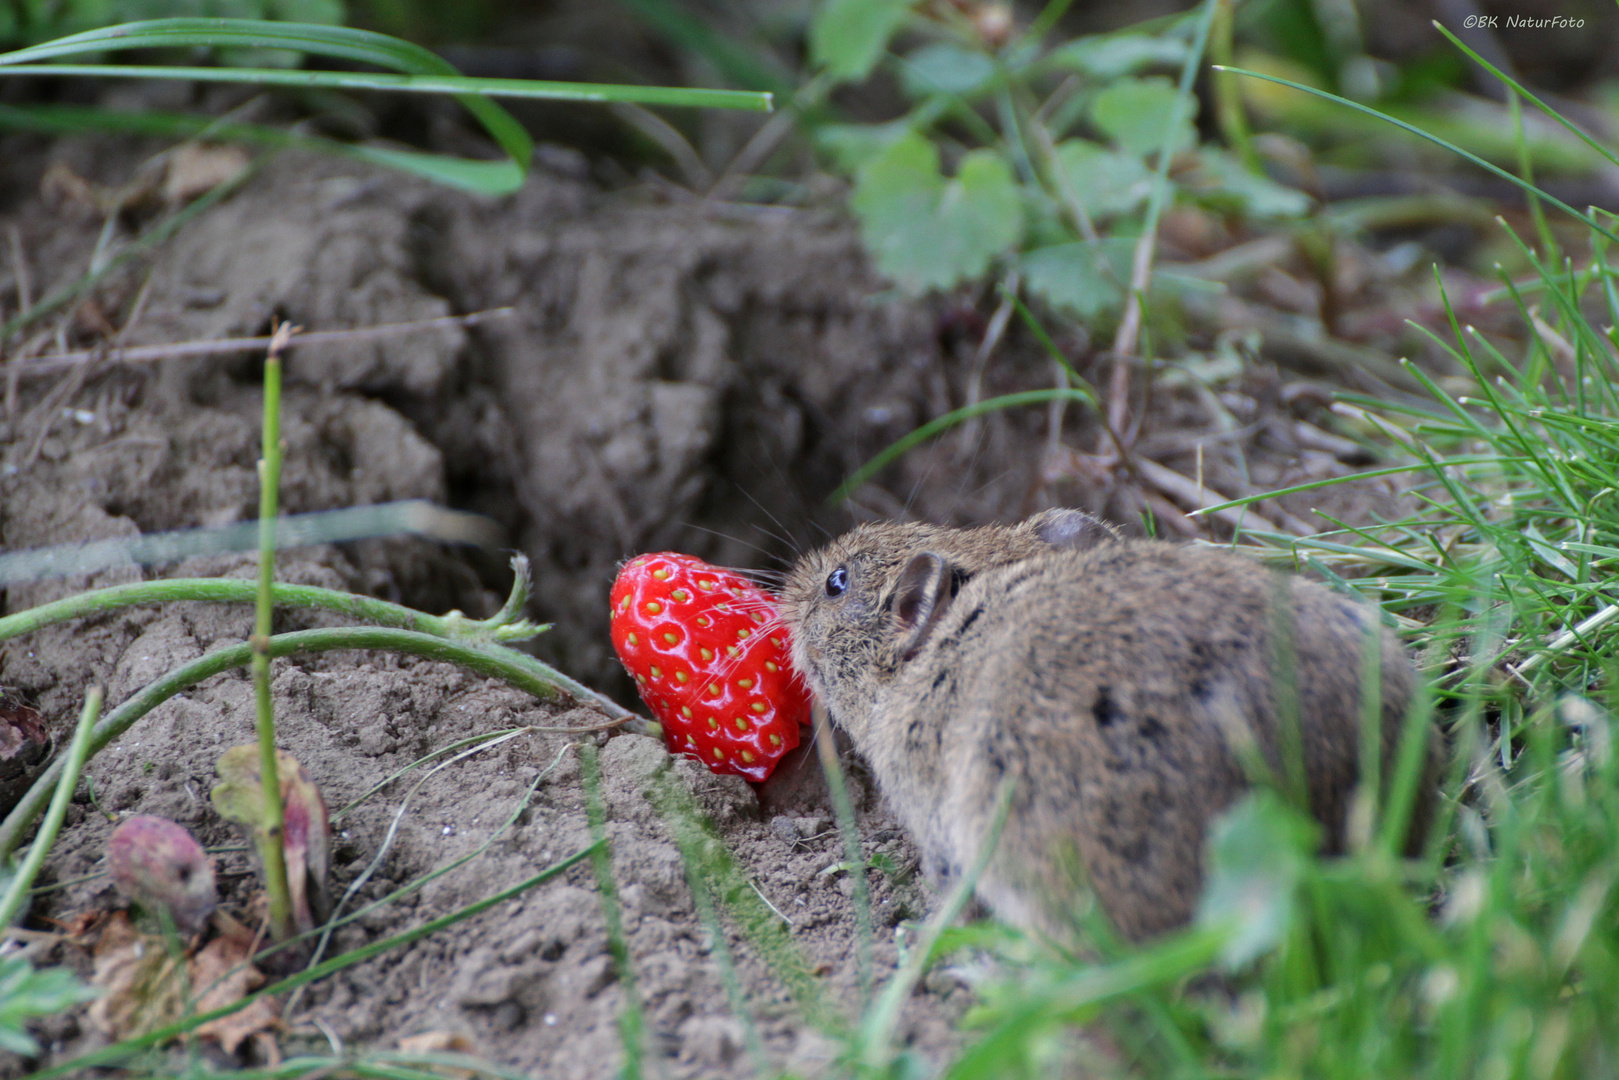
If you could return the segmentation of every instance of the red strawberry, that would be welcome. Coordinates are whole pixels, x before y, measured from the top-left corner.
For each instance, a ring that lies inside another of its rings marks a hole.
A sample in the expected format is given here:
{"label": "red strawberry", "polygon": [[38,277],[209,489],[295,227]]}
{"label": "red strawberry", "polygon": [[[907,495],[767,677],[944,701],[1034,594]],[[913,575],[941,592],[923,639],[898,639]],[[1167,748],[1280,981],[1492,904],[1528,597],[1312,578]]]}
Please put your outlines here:
{"label": "red strawberry", "polygon": [[669,750],[706,763],[714,772],[738,774],[755,781],[765,780],[781,756],[798,745],[800,723],[809,720],[809,694],[790,666],[788,638],[770,595],[746,578],[683,554],[669,552],[637,556],[622,567],[611,591],[611,638],[619,657],[663,730]]}

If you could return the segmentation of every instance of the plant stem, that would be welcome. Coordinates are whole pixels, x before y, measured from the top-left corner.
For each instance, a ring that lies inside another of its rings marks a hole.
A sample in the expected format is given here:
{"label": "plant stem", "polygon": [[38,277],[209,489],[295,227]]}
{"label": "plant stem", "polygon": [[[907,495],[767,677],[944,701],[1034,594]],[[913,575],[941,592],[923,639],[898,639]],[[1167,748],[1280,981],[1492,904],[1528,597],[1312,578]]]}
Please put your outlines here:
{"label": "plant stem", "polygon": [[853,890],[851,896],[856,922],[856,956],[863,1003],[871,1002],[873,983],[873,937],[867,876],[854,809],[837,754],[834,736],[824,709],[818,705],[814,708],[814,740],[826,779],[843,845]]}
{"label": "plant stem", "polygon": [[[365,626],[314,629],[281,634],[270,638],[270,655],[277,658],[299,653],[351,649],[373,649],[405,653],[460,665],[484,676],[498,678],[545,701],[555,701],[564,694],[577,697],[571,687],[577,685],[535,658],[499,645],[478,646],[395,628]],[[252,648],[245,643],[215,651],[172,671],[128,699],[96,725],[90,736],[89,756],[93,756],[142,717],[174,695],[216,674],[249,664]],[[24,831],[42,813],[49,791],[64,768],[64,759],[58,759],[35,783],[0,825],[0,859],[17,849]],[[640,718],[607,699],[588,692],[585,702],[628,726]]]}
{"label": "plant stem", "polygon": [[0,904],[0,931],[9,926],[26,901],[30,887],[37,876],[60,828],[84,763],[88,759],[90,734],[99,715],[103,694],[101,687],[92,687],[87,694],[83,710],[64,760],[65,764],[61,781],[56,786],[47,816],[23,864],[18,870]]}
{"label": "plant stem", "polygon": [[1053,389],[1017,392],[988,399],[950,412],[924,424],[897,440],[850,475],[825,501],[830,508],[838,506],[890,463],[924,441],[956,424],[996,410],[1016,406],[1063,400],[1095,405],[1095,397],[1087,391],[1079,388],[1058,388]]}
{"label": "plant stem", "polygon": [[[0,642],[61,622],[133,606],[177,602],[249,603],[257,599],[257,582],[231,578],[190,578],[131,583],[74,595],[0,618]],[[523,621],[509,622],[506,609],[489,620],[470,620],[460,615],[434,616],[376,598],[312,586],[274,583],[271,590],[274,603],[283,607],[325,609],[369,623],[473,642],[523,640],[549,628]],[[516,604],[519,612],[527,593],[526,564],[521,571],[523,590]]]}
{"label": "plant stem", "polygon": [[[1169,168],[1176,149],[1173,142],[1180,129],[1179,111],[1172,111],[1159,153],[1143,229],[1134,251],[1131,276],[1124,311],[1113,343],[1114,365],[1107,406],[1107,426],[1115,438],[1124,438],[1128,407],[1129,358],[1136,354],[1142,324],[1143,306],[1150,283],[1159,222],[1169,199]],[[1177,91],[1177,103],[1193,100],[1193,84],[1202,64],[1211,26],[1221,0],[1205,0],[1203,12],[1197,23],[1193,43],[1184,63]]]}
{"label": "plant stem", "polygon": [[901,1009],[929,964],[935,959],[934,950],[946,927],[954,922],[973,895],[976,885],[996,851],[1013,795],[1013,786],[1009,778],[998,793],[996,813],[972,866],[959,880],[922,927],[916,941],[911,945],[900,966],[866,1014],[862,1023],[857,1045],[860,1064],[874,1075],[880,1075],[891,1066],[891,1044]]}
{"label": "plant stem", "polygon": [[581,769],[586,793],[587,817],[591,834],[592,860],[603,908],[609,954],[613,960],[615,973],[624,991],[624,1004],[619,1017],[620,1036],[625,1056],[624,1066],[617,1074],[625,1080],[637,1080],[641,1077],[644,1048],[643,1021],[631,954],[623,931],[622,908],[618,900],[612,871],[611,850],[606,827],[606,812],[602,796],[596,746],[586,740],[579,748]]}
{"label": "plant stem", "polygon": [[[1220,71],[1212,75],[1216,121],[1228,145],[1249,171],[1259,176],[1264,176],[1263,166],[1254,147],[1237,79],[1230,72]],[[1230,65],[1233,58],[1235,0],[1215,0],[1215,12],[1208,49],[1214,64]]]}
{"label": "plant stem", "polygon": [[259,523],[259,567],[254,631],[250,638],[262,794],[263,818],[254,834],[264,874],[271,935],[278,941],[288,939],[295,931],[283,842],[284,814],[276,751],[276,737],[270,675],[275,537],[281,457],[279,414],[282,365],[280,354],[295,328],[283,322],[274,330],[265,365],[261,460],[258,464],[261,485]]}

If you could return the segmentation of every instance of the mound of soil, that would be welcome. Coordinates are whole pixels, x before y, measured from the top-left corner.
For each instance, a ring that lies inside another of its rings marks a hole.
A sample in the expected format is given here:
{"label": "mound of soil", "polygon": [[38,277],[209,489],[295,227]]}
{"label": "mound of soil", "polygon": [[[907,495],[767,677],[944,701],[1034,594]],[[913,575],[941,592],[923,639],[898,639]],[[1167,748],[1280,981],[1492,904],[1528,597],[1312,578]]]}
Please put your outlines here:
{"label": "mound of soil", "polygon": [[[559,625],[544,643],[569,672],[600,683],[615,671],[604,633],[606,591],[618,559],[648,547],[681,547],[742,564],[832,519],[817,503],[863,451],[917,423],[942,384],[931,309],[866,302],[876,287],[847,225],[827,215],[747,213],[605,195],[554,169],[512,199],[490,204],[328,161],[281,157],[141,265],[117,272],[28,347],[34,354],[91,339],[109,318],[129,345],[260,333],[277,317],[312,328],[364,326],[511,304],[514,316],[470,335],[458,329],[290,353],[283,425],[287,450],[281,502],[288,513],[416,497],[491,513],[536,561],[536,615]],[[649,1045],[668,1075],[751,1075],[741,1019],[729,1014],[710,931],[696,916],[678,849],[646,792],[670,781],[691,792],[760,894],[780,911],[837,1013],[858,1009],[850,883],[817,769],[800,758],[763,792],[666,755],[654,739],[598,736],[616,883]],[[0,544],[10,549],[244,520],[256,515],[259,390],[252,360],[174,358],[143,366],[95,362],[45,377],[15,377],[0,426]],[[618,1065],[625,978],[609,958],[602,904],[588,862],[526,896],[315,985],[286,1019],[282,1049],[396,1045],[406,1035],[448,1031],[488,1058],[548,1076],[610,1076]],[[575,735],[531,732],[437,770],[412,772],[338,818],[334,878],[338,896],[376,861],[349,911],[489,846],[469,862],[336,933],[329,955],[440,916],[521,880],[589,844]],[[423,756],[473,734],[517,727],[585,727],[601,718],[585,709],[548,705],[441,664],[385,655],[330,654],[277,662],[274,690],[282,745],[302,762],[336,812]],[[41,883],[72,882],[39,902],[35,919],[61,921],[118,903],[98,866],[113,822],[130,813],[162,814],[188,826],[209,846],[238,842],[207,801],[220,752],[253,739],[251,684],[240,671],[207,681],[156,710],[93,761]],[[88,685],[104,685],[110,707],[173,667],[248,636],[247,609],[186,604],[123,611],[48,629],[0,647],[0,682],[33,697],[61,740]],[[108,189],[128,179],[142,147],[94,155],[86,143],[8,141],[0,213],[28,257],[34,298],[83,272],[101,229],[94,211],[39,181],[54,169]],[[499,562],[416,540],[387,540],[301,550],[281,558],[281,579],[376,594],[439,610],[493,611]],[[871,873],[879,966],[892,968],[891,925],[926,910],[909,849],[853,763],[867,855],[885,855],[898,874]],[[809,1073],[831,1052],[826,1038],[804,1024],[764,962],[737,936],[729,942],[767,1054]],[[251,558],[221,557],[10,586],[7,613],[93,587],[157,576],[252,575]],[[964,1001],[948,980],[909,1007],[904,1034],[924,1053],[943,1054]],[[47,1065],[101,1041],[79,1013],[46,1021]],[[220,856],[226,898],[240,913],[257,886],[245,853]],[[33,946],[36,961],[90,969],[83,942]],[[336,621],[325,615],[280,613],[277,630]]]}

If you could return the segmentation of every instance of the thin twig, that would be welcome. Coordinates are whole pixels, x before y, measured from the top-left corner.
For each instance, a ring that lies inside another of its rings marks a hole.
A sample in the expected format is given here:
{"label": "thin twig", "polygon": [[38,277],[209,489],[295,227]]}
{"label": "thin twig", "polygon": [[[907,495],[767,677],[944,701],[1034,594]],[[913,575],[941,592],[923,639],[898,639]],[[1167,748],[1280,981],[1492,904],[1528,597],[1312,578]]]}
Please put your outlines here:
{"label": "thin twig", "polygon": [[695,191],[705,191],[713,184],[713,174],[683,133],[655,113],[642,106],[626,102],[616,102],[609,108],[621,120],[656,144],[673,160],[689,188]]}
{"label": "thin twig", "polygon": [[1610,604],[1558,636],[1545,646],[1543,650],[1530,657],[1514,670],[1514,674],[1525,677],[1556,654],[1566,649],[1619,616],[1619,604]]}
{"label": "thin twig", "polygon": [[[63,352],[12,362],[7,368],[24,376],[41,375],[101,358],[116,363],[141,363],[179,357],[217,355],[265,350],[273,343],[269,335],[110,349],[100,348]],[[469,327],[515,314],[512,307],[501,307],[467,314],[339,330],[302,332],[285,345],[286,349],[375,339],[453,326]]]}
{"label": "thin twig", "polygon": [[1130,282],[1123,315],[1113,343],[1114,365],[1109,391],[1107,426],[1122,437],[1128,407],[1129,361],[1136,351],[1142,322],[1144,300],[1150,281],[1159,222],[1167,202],[1169,165],[1175,148],[1172,141],[1180,127],[1180,102],[1191,100],[1193,82],[1200,67],[1218,0],[1205,0],[1205,11],[1197,25],[1194,42],[1186,57],[1177,91],[1176,101],[1164,134],[1143,229],[1135,248]]}
{"label": "thin twig", "polygon": [[14,286],[18,299],[20,311],[27,311],[32,305],[32,284],[19,230],[15,224],[8,224],[7,231],[14,276]]}
{"label": "thin twig", "polygon": [[[965,390],[964,408],[975,405],[981,398],[983,376],[989,360],[1001,341],[1014,311],[1020,280],[1018,272],[1014,270],[1009,272],[1001,288],[1002,299],[992,316],[972,362]],[[976,444],[981,419],[974,415],[963,424],[958,444],[966,451]]]}
{"label": "thin twig", "polygon": [[819,103],[831,82],[830,76],[823,71],[794,93],[790,101],[764,124],[733,158],[706,194],[709,199],[718,201],[731,199],[744,182],[767,158],[800,121],[808,107]]}
{"label": "thin twig", "polygon": [[[1141,479],[1182,504],[1189,504],[1195,509],[1203,509],[1231,501],[1215,490],[1154,461],[1137,456],[1132,463],[1133,469]],[[1282,528],[1250,508],[1213,510],[1215,516],[1236,527],[1248,527],[1257,526],[1271,532],[1307,535],[1312,531],[1305,527],[1300,530],[1301,523],[1289,519],[1290,528]]]}
{"label": "thin twig", "polygon": [[768,909],[780,918],[789,926],[796,926],[794,921],[774,904],[770,900],[763,892],[755,880],[750,877],[746,882]]}

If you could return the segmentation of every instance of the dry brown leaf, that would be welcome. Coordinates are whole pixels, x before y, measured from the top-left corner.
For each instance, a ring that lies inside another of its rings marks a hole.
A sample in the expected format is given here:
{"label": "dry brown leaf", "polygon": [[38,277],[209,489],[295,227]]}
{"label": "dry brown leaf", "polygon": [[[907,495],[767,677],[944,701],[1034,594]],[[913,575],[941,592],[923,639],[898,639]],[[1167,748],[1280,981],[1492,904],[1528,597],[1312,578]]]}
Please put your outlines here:
{"label": "dry brown leaf", "polygon": [[[205,1013],[236,1002],[264,984],[264,975],[250,963],[251,953],[241,942],[220,936],[209,943],[191,962],[192,985],[201,993],[196,1005],[196,1012]],[[274,1030],[278,1023],[279,1003],[272,997],[262,997],[235,1013],[201,1025],[194,1030],[198,1036],[217,1040],[227,1054],[233,1054],[245,1039]]]}
{"label": "dry brown leaf", "polygon": [[250,156],[239,147],[189,144],[182,147],[170,158],[162,190],[163,198],[170,203],[179,203],[204,194],[220,185],[236,178],[250,166]]}
{"label": "dry brown leaf", "polygon": [[[462,1033],[435,1030],[399,1039],[399,1049],[405,1053],[420,1054],[447,1053],[471,1054],[475,1053],[475,1046],[469,1038]],[[425,1066],[426,1070],[458,1080],[467,1080],[476,1075],[475,1070],[446,1067]]]}
{"label": "dry brown leaf", "polygon": [[[253,941],[221,935],[184,963],[169,954],[164,938],[139,932],[122,911],[109,918],[95,949],[93,985],[105,991],[89,1008],[89,1021],[98,1031],[115,1040],[141,1035],[175,1022],[187,1013],[188,998],[194,993],[199,995],[188,1010],[192,1014],[208,1012],[237,1002],[264,983],[264,975],[250,963]],[[270,1035],[278,1026],[279,1003],[267,996],[230,1015],[201,1025],[194,1030],[197,1036],[216,1040],[228,1054],[234,1054],[244,1040],[264,1036],[260,1041],[274,1047]]]}
{"label": "dry brown leaf", "polygon": [[125,913],[117,913],[108,920],[95,947],[92,984],[105,993],[91,1004],[87,1017],[94,1028],[114,1040],[139,1035],[171,1023],[182,1014],[185,998],[184,980],[179,977],[182,964],[168,953],[164,939],[138,932]]}

